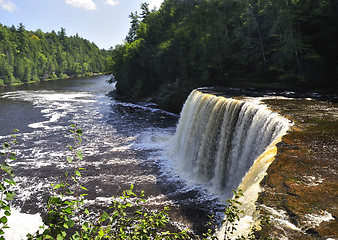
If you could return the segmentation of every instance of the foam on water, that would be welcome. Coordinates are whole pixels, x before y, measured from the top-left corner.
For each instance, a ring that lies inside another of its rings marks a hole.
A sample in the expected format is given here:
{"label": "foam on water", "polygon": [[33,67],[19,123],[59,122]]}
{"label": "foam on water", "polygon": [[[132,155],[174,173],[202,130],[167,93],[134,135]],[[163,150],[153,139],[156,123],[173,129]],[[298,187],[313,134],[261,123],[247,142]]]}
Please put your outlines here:
{"label": "foam on water", "polygon": [[321,214],[306,214],[305,216],[307,219],[308,220],[304,223],[308,226],[314,228],[312,227],[318,226],[323,222],[328,221],[335,220],[333,216],[329,212],[325,211],[322,211]]}
{"label": "foam on water", "polygon": [[278,224],[275,225],[279,226],[283,226],[297,231],[302,231],[302,230],[290,222],[289,218],[284,210],[277,210],[273,208],[263,205],[261,206],[271,214],[270,219],[273,222]]}
{"label": "foam on water", "polygon": [[146,161],[150,161],[157,164],[160,167],[161,171],[157,179],[165,179],[166,182],[170,183],[174,183],[175,187],[174,191],[166,193],[167,197],[175,199],[178,196],[182,196],[189,195],[193,192],[195,192],[195,196],[191,198],[188,197],[183,199],[184,203],[179,204],[188,204],[190,203],[204,205],[207,201],[208,207],[209,215],[218,215],[214,218],[220,221],[225,204],[221,200],[220,196],[215,194],[210,194],[207,184],[201,184],[195,181],[190,181],[185,177],[183,177],[177,167],[177,163],[175,160],[175,154],[176,152],[174,148],[175,144],[175,128],[167,128],[166,130],[158,131],[158,129],[154,129],[151,131],[146,131],[140,134],[138,139],[133,146],[133,148],[147,150],[151,150],[151,154]]}
{"label": "foam on water", "polygon": [[43,225],[43,223],[40,215],[38,214],[29,214],[21,213],[19,209],[12,208],[11,211],[11,216],[8,217],[8,224],[10,228],[4,230],[5,233],[4,236],[6,240],[11,240],[26,239],[26,236],[28,233],[33,234],[39,230],[39,227]]}

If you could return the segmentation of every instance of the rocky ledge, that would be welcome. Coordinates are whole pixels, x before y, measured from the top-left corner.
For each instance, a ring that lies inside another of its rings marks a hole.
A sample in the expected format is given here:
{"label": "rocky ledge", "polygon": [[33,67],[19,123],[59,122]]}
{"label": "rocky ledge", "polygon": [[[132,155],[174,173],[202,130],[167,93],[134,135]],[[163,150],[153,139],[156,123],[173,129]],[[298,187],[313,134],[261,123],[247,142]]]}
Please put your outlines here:
{"label": "rocky ledge", "polygon": [[271,109],[292,120],[295,124],[288,134],[284,137],[282,142],[278,144],[278,154],[268,170],[267,175],[261,184],[264,190],[260,195],[258,201],[259,208],[269,221],[269,226],[265,224],[261,233],[264,237],[272,239],[338,239],[338,224],[337,220],[338,214],[338,178],[337,174],[338,166],[338,104],[310,99],[298,99],[286,98],[284,99],[270,99],[264,101]]}

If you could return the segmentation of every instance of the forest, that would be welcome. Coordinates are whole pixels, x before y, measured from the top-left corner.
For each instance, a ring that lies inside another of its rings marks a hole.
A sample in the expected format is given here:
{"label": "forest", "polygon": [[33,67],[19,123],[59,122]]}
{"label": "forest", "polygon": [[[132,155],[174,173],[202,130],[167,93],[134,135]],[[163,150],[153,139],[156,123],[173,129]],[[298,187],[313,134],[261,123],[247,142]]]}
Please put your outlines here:
{"label": "forest", "polygon": [[172,101],[183,94],[181,90],[204,86],[231,86],[262,87],[276,89],[294,89],[309,90],[328,89],[337,91],[338,53],[335,49],[338,41],[337,29],[338,19],[338,0],[281,0],[277,1],[265,0],[165,0],[158,10],[150,10],[147,3],[142,4],[140,13],[136,12],[130,13],[131,25],[124,44],[115,46],[108,61],[109,68],[114,77],[111,81],[117,81],[116,87],[119,94],[134,97],[147,97],[156,94],[162,94],[162,100],[168,99]]}
{"label": "forest", "polygon": [[0,24],[0,85],[8,85],[22,83],[41,81],[48,79],[62,79],[70,77],[77,77],[102,73],[105,69],[107,54],[107,50],[101,50],[94,44],[76,35],[71,37],[66,36],[66,29],[62,28],[57,33],[53,31],[49,33],[45,33],[41,30],[33,31],[27,31],[21,22],[18,27],[13,26],[9,27]]}

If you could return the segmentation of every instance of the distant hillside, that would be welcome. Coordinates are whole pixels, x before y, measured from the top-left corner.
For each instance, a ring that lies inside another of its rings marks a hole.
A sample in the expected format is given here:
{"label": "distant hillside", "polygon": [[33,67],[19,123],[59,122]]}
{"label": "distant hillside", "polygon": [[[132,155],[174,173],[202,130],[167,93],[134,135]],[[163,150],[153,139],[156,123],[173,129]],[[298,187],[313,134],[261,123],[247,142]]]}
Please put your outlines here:
{"label": "distant hillside", "polygon": [[44,33],[40,30],[34,31],[27,31],[22,23],[17,28],[14,26],[8,27],[0,24],[0,85],[8,85],[18,83],[22,83],[34,81],[39,81],[47,79],[66,78],[74,76],[82,76],[103,73],[106,62],[107,50],[101,50],[94,44],[76,35],[68,37],[63,27],[59,32]]}

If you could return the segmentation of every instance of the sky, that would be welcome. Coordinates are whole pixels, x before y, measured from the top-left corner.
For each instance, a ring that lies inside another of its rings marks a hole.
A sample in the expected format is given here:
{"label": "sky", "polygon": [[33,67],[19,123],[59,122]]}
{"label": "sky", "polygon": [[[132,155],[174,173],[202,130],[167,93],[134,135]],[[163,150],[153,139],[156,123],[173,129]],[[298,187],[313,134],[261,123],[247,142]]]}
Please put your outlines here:
{"label": "sky", "polygon": [[100,48],[108,49],[118,44],[122,44],[129,30],[130,24],[129,16],[131,12],[141,12],[140,7],[141,3],[145,2],[149,3],[150,9],[158,8],[164,0],[0,0],[0,23],[9,27],[13,25],[17,27],[21,23],[24,25],[26,30],[34,31],[40,28],[43,32],[60,31],[61,27],[66,28],[66,36],[72,36],[77,34],[81,37],[93,42]]}

